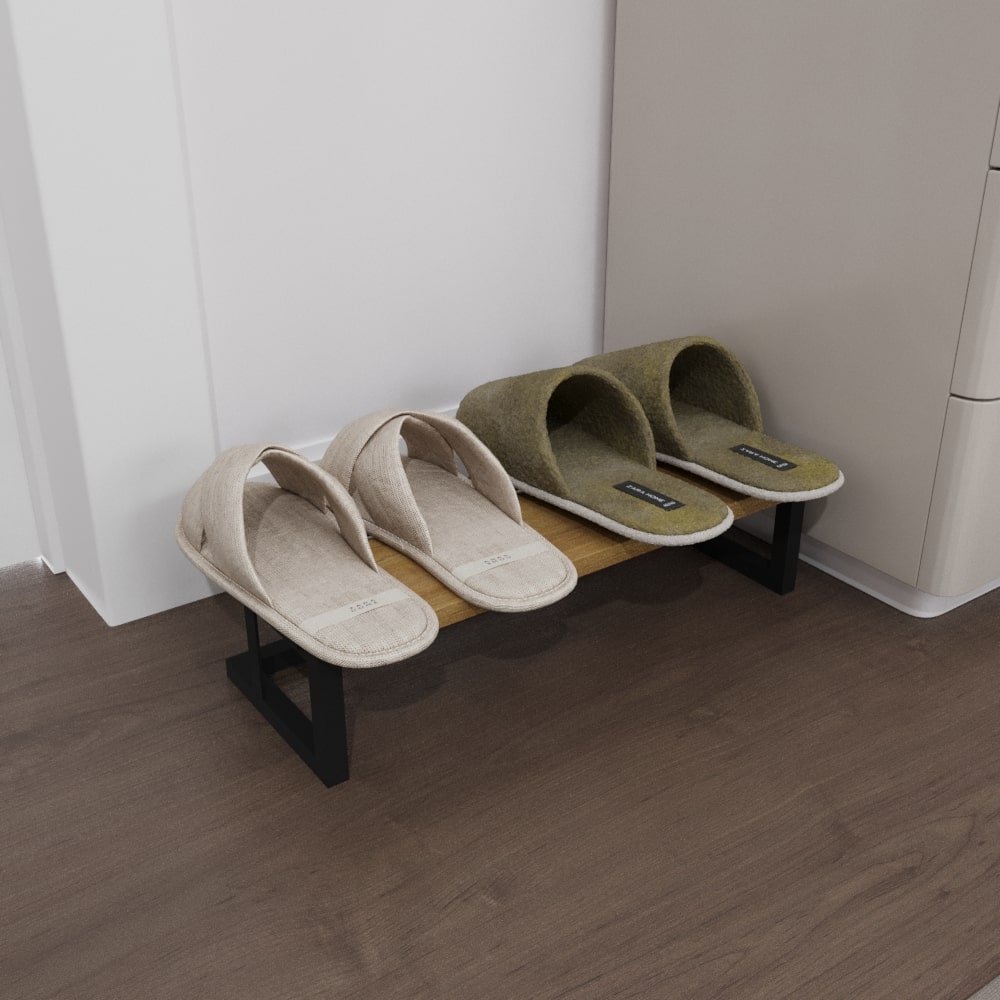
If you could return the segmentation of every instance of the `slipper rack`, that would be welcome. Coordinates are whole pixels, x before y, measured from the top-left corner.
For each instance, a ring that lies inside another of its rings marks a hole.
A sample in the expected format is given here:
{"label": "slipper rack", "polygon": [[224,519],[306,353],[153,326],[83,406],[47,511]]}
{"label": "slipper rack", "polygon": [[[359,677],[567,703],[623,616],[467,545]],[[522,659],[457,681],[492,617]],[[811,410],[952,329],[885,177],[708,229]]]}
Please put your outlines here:
{"label": "slipper rack", "polygon": [[[342,668],[320,661],[285,639],[261,645],[257,616],[246,608],[247,650],[226,660],[228,677],[328,788],[349,778],[349,760]],[[772,540],[768,547],[745,543],[731,531],[698,546],[702,551],[781,595],[794,589],[804,506],[802,502],[780,504],[743,496],[691,476],[698,485],[717,494],[729,504],[737,520],[776,507]],[[565,512],[521,496],[523,519],[569,556],[583,576],[653,550],[656,546],[624,538]],[[374,540],[371,544],[379,564],[431,604],[443,628],[479,614],[482,610],[462,600],[400,553]],[[280,688],[273,676],[280,671],[295,666],[307,668],[309,691],[309,714]],[[685,475],[679,470],[671,469],[672,474]]]}

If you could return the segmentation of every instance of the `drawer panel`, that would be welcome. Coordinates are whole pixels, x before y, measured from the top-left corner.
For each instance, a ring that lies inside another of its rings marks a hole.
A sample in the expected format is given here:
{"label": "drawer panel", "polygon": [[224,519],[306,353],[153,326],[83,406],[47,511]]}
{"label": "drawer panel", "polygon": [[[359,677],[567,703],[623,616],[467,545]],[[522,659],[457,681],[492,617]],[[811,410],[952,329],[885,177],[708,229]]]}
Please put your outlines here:
{"label": "drawer panel", "polygon": [[951,397],[948,404],[943,440],[929,515],[928,529],[917,582],[918,589],[934,595],[952,597],[966,594],[1000,578],[1000,532],[997,528],[997,511],[1000,486],[1000,400],[984,402]]}
{"label": "drawer panel", "polygon": [[973,260],[951,390],[953,394],[974,399],[1000,399],[1000,170],[991,170],[988,174],[985,195]]}

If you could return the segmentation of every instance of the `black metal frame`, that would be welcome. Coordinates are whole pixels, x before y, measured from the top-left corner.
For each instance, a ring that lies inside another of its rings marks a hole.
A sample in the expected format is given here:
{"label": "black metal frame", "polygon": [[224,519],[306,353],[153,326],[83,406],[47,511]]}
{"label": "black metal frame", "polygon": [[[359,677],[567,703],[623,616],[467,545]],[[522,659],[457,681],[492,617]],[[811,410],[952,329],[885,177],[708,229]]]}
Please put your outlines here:
{"label": "black metal frame", "polygon": [[[327,663],[302,650],[286,638],[261,646],[257,614],[244,608],[248,651],[226,658],[227,676],[328,788],[349,779],[349,762],[342,668]],[[782,595],[794,589],[803,516],[804,502],[777,505],[769,556],[765,556],[727,534],[698,546],[707,554]],[[272,677],[277,671],[303,664],[307,666],[311,719],[282,691]]]}
{"label": "black metal frame", "polygon": [[710,556],[781,595],[790,593],[795,586],[805,502],[791,502],[776,505],[772,539],[768,555],[764,555],[731,536],[730,532],[701,544],[697,547]]}
{"label": "black metal frame", "polygon": [[[349,764],[342,668],[327,663],[302,650],[289,640],[283,639],[261,646],[257,614],[244,608],[248,650],[226,659],[227,676],[328,788],[349,778]],[[305,663],[308,673],[311,719],[282,691],[273,678],[274,672]]]}

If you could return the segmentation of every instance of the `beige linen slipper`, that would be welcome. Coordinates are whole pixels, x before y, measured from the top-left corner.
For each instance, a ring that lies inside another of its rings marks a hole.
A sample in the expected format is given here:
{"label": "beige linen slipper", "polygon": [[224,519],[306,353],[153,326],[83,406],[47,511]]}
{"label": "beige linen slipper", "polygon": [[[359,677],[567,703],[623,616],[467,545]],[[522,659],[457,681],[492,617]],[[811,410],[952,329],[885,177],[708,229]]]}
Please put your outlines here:
{"label": "beige linen slipper", "polygon": [[[278,446],[246,445],[227,449],[198,479],[185,498],[175,534],[183,553],[211,580],[301,648],[322,661],[344,667],[371,667],[395,662],[424,650],[436,637],[439,623],[431,606],[377,566],[356,507],[340,483],[296,452]],[[268,468],[278,485],[247,481],[248,473],[260,462]]]}
{"label": "beige linen slipper", "polygon": [[618,534],[654,545],[675,546],[701,543],[726,531],[734,521],[730,509],[713,495],[657,468],[652,433],[640,404],[618,379],[603,371],[573,367],[541,371],[493,381],[471,390],[461,401],[457,416],[494,452],[521,491],[580,516]]}
{"label": "beige linen slipper", "polygon": [[[551,604],[569,593],[578,581],[574,565],[564,554],[523,521],[519,501],[508,476],[494,456],[466,427],[451,418],[429,413],[385,410],[358,419],[342,430],[330,444],[320,464],[343,483],[357,503],[370,534],[405,554],[470,604],[496,611],[525,611]],[[456,455],[469,475],[459,473]],[[400,438],[406,444],[406,455],[401,455]]]}
{"label": "beige linen slipper", "polygon": [[686,337],[615,351],[585,359],[578,364],[584,368],[601,368],[617,376],[638,398],[652,427],[659,459],[741,493],[778,502],[807,501],[831,494],[843,486],[844,476],[834,463],[808,450],[764,434],[758,395],[746,370],[731,351],[708,337]]}

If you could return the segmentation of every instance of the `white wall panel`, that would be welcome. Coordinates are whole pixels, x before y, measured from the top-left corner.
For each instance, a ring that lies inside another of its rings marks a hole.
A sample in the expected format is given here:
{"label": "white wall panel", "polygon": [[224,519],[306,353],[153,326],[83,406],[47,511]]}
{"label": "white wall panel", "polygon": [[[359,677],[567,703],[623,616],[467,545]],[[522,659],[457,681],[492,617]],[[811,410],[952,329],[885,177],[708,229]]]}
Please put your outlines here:
{"label": "white wall panel", "polygon": [[222,445],[267,438],[295,445],[326,439],[353,417],[385,406],[452,408],[469,388],[493,377],[571,362],[601,347],[609,89],[614,7],[610,0],[506,0],[499,2],[374,0],[370,2],[171,0],[216,401]]}

